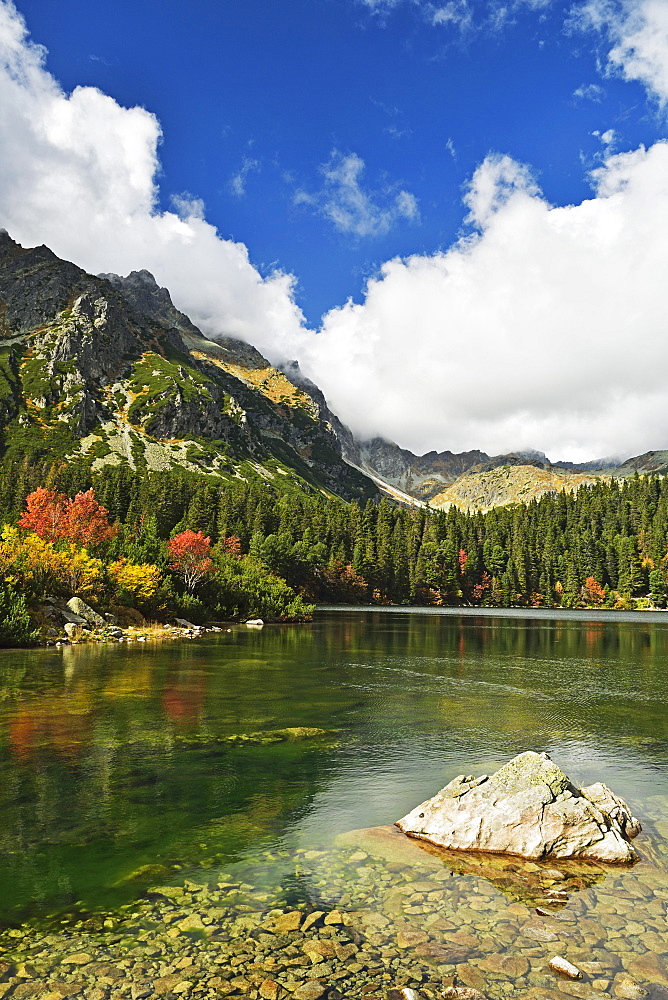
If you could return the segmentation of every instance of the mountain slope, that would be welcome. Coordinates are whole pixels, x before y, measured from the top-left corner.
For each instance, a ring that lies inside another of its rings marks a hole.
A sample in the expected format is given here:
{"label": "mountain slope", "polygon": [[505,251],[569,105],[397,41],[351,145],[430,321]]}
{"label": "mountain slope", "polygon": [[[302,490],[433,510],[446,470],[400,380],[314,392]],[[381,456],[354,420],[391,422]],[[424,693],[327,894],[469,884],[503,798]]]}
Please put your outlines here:
{"label": "mountain slope", "polygon": [[166,289],[160,289],[148,272],[135,272],[127,278],[92,276],[43,247],[25,249],[0,232],[0,426],[2,451],[11,455],[57,455],[83,458],[95,468],[125,462],[134,468],[161,469],[177,466],[218,477],[260,476],[280,486],[291,482],[350,498],[364,498],[377,493],[371,481],[342,460],[340,445],[319,403],[266,361],[252,346],[228,338],[213,344],[173,305]]}
{"label": "mountain slope", "polygon": [[527,503],[546,494],[555,495],[562,491],[573,492],[584,485],[589,485],[611,477],[585,473],[575,473],[553,469],[545,469],[528,466],[506,465],[486,471],[473,473],[460,477],[444,491],[431,498],[430,505],[436,509],[446,509],[453,505],[464,511],[487,511],[492,508],[517,503]]}

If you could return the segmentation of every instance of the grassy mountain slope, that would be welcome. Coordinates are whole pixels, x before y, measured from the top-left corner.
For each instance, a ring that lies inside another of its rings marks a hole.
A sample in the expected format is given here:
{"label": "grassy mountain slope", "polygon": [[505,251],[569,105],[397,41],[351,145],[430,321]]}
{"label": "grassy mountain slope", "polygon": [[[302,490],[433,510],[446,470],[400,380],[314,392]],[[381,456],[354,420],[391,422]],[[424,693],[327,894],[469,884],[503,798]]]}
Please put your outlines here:
{"label": "grassy mountain slope", "polygon": [[517,503],[525,503],[547,494],[556,494],[562,491],[573,492],[583,485],[611,478],[589,473],[571,473],[555,469],[545,469],[532,466],[507,465],[490,470],[462,476],[447,488],[433,497],[430,502],[432,508],[443,509],[455,506],[464,511],[486,511],[492,508]]}

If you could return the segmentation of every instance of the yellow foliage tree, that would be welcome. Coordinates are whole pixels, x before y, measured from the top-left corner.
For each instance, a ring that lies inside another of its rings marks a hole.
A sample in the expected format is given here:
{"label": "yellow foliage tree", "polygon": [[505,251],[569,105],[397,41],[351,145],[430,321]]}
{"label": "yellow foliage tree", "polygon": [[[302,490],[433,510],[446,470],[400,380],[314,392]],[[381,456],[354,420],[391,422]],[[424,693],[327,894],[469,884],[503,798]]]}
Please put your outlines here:
{"label": "yellow foliage tree", "polygon": [[23,535],[13,526],[5,525],[0,535],[0,576],[29,597],[40,598],[48,594],[91,596],[96,593],[102,580],[102,561],[89,556],[86,550],[70,543],[65,547],[56,548],[53,543],[44,540],[34,533]]}
{"label": "yellow foliage tree", "polygon": [[149,599],[154,596],[162,580],[162,574],[159,568],[153,564],[135,564],[122,557],[110,565],[107,570],[109,578],[113,585],[118,595],[129,594],[135,599],[140,601]]}

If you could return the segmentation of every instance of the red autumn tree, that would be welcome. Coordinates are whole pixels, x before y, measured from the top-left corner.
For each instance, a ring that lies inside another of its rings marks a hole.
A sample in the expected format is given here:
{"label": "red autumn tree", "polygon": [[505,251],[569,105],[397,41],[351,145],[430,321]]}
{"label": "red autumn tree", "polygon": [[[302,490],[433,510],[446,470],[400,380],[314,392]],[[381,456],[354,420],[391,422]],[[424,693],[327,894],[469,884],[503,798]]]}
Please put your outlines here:
{"label": "red autumn tree", "polygon": [[48,489],[41,487],[26,496],[26,509],[17,522],[19,526],[33,532],[46,541],[54,541],[61,538],[66,519],[66,508],[67,498],[59,493],[54,489]]}
{"label": "red autumn tree", "polygon": [[78,493],[72,500],[52,489],[39,488],[26,497],[26,510],[21,516],[18,522],[19,526],[28,529],[46,541],[69,541],[86,548],[96,546],[109,541],[114,537],[117,529],[110,523],[107,509],[96,501],[93,489]]}
{"label": "red autumn tree", "polygon": [[170,568],[183,577],[186,589],[190,595],[201,578],[214,569],[214,564],[210,557],[211,551],[211,542],[209,537],[205,537],[201,531],[195,532],[188,529],[171,538],[167,543],[167,548],[174,561],[170,564]]}
{"label": "red autumn tree", "polygon": [[242,555],[242,546],[240,537],[236,535],[231,535],[226,538],[224,542],[224,551],[235,558],[239,559]]}
{"label": "red autumn tree", "polygon": [[96,500],[93,488],[85,492],[79,492],[72,500],[68,500],[66,508],[67,526],[67,537],[70,541],[83,547],[93,547],[110,541],[116,533],[117,529],[110,523],[107,509]]}

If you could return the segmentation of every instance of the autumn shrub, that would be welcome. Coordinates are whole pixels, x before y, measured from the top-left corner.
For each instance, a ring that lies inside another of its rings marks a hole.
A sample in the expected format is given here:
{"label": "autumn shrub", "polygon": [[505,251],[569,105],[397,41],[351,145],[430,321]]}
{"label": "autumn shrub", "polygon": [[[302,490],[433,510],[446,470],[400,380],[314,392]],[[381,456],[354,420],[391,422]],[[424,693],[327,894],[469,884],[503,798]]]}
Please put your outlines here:
{"label": "autumn shrub", "polygon": [[5,525],[0,535],[0,574],[5,581],[25,595],[28,600],[41,599],[48,594],[67,596],[77,595],[89,599],[99,593],[103,580],[102,561],[90,556],[86,550],[69,543],[59,546],[43,539],[33,533],[24,536],[13,526]]}
{"label": "autumn shrub", "polygon": [[162,573],[158,567],[148,563],[136,564],[123,557],[107,566],[107,574],[112,587],[116,602],[121,605],[137,603],[145,606],[156,594],[162,581]]}

